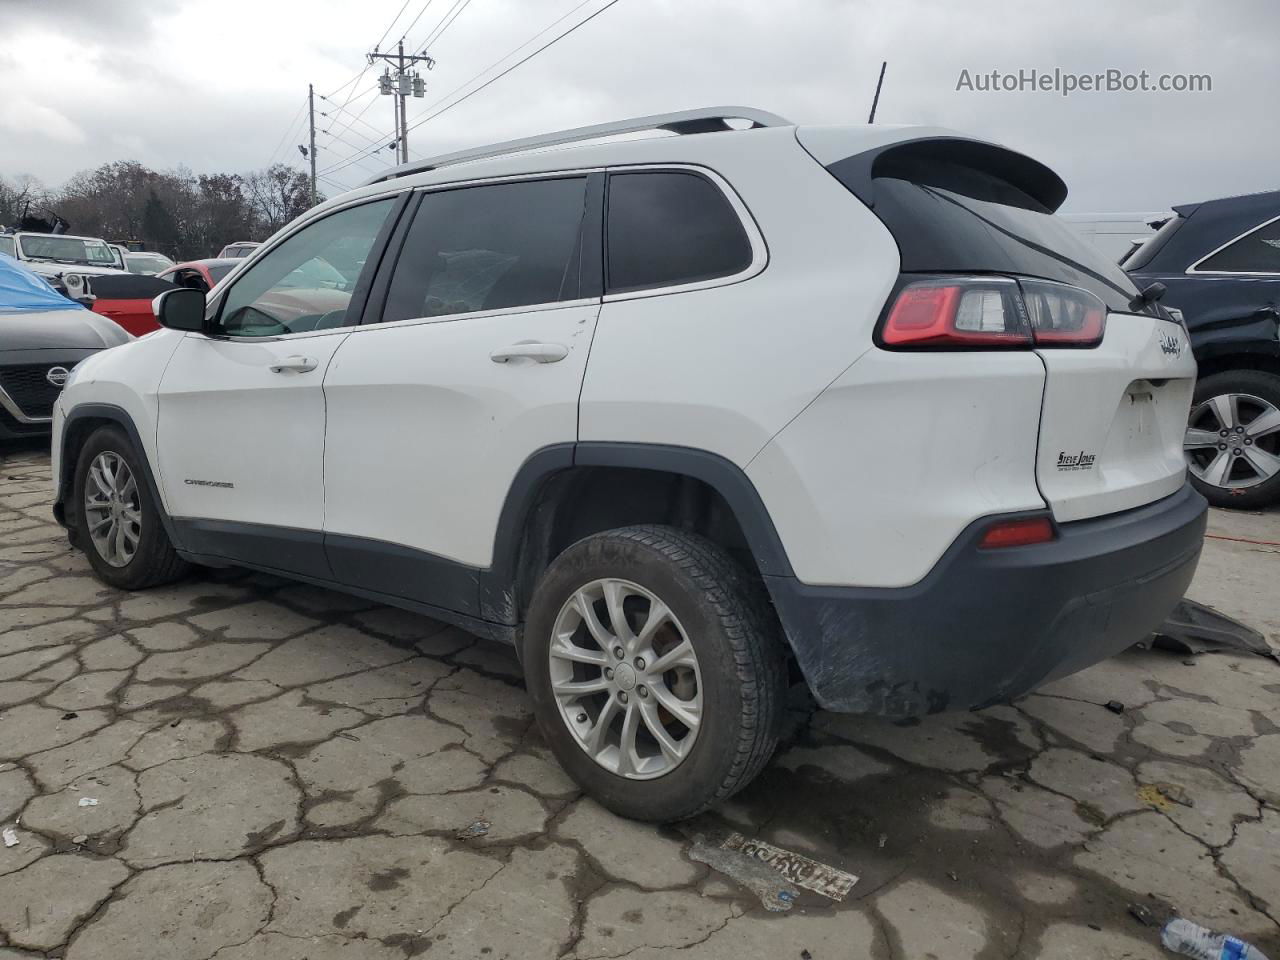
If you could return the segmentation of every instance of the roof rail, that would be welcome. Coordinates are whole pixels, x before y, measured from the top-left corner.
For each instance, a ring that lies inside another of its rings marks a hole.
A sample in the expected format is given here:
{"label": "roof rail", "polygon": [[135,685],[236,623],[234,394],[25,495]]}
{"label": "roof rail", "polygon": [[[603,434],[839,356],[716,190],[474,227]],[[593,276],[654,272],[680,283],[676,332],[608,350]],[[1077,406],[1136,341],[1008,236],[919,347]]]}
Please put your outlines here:
{"label": "roof rail", "polygon": [[364,186],[446,166],[539,148],[647,130],[665,130],[680,134],[703,133],[733,129],[726,121],[734,119],[751,121],[751,129],[791,125],[790,121],[769,112],[747,107],[723,106],[690,110],[615,121],[481,146],[397,166],[364,182]]}

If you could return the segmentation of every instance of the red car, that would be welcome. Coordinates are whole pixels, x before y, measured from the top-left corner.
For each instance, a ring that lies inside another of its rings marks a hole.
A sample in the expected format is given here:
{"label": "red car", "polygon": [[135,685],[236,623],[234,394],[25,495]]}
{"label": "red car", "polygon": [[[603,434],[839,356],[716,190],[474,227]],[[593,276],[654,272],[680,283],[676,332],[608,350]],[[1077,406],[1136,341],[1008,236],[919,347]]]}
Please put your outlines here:
{"label": "red car", "polygon": [[169,281],[178,286],[200,290],[206,293],[229,273],[232,269],[241,264],[242,260],[237,258],[211,258],[186,262],[177,264],[159,273],[158,278]]}
{"label": "red car", "polygon": [[242,261],[234,259],[206,259],[176,264],[154,276],[128,275],[94,277],[89,289],[92,299],[87,297],[82,300],[95,311],[109,318],[129,332],[137,336],[159,329],[150,305],[155,296],[176,286],[195,289],[206,293],[233,268]]}

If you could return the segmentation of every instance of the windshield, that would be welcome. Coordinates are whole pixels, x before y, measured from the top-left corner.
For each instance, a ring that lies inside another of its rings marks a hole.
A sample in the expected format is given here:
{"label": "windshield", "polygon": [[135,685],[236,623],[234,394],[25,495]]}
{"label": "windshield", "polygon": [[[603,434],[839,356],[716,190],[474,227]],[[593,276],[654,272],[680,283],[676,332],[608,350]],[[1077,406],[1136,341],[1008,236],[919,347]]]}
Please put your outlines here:
{"label": "windshield", "polygon": [[55,235],[25,235],[18,238],[19,247],[23,256],[28,259],[42,259],[63,262],[107,266],[117,266],[116,253],[104,242],[99,240],[75,238]]}
{"label": "windshield", "polygon": [[157,274],[171,266],[172,262],[167,258],[159,255],[141,254],[129,254],[126,258],[127,267],[131,273],[150,276]]}
{"label": "windshield", "polygon": [[15,256],[15,239],[11,236],[0,236],[0,252],[11,256]]}

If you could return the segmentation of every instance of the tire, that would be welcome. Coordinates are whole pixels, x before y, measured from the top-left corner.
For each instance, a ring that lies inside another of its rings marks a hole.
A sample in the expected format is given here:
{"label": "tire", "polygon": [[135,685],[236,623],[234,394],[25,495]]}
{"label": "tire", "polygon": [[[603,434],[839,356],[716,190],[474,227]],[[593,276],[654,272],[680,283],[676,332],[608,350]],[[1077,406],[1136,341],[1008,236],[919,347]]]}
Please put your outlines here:
{"label": "tire", "polygon": [[[633,526],[590,536],[569,547],[554,560],[535,589],[520,646],[527,684],[541,732],[565,770],[591,796],[614,813],[636,820],[667,822],[689,818],[730,797],[756,777],[775,751],[784,710],[787,670],[778,623],[760,587],[725,551],[705,538],[664,526]],[[628,633],[638,644],[621,661],[600,648],[574,600],[602,593],[592,608],[606,634],[613,628],[604,591],[617,582]],[[564,684],[566,665],[590,683],[603,682],[607,663],[617,667],[603,694],[592,694],[578,706],[566,703],[553,692],[553,670]],[[605,746],[598,760],[587,745],[610,703],[617,715],[609,719],[620,746]],[[648,642],[643,639],[655,598],[671,612]],[[574,647],[572,656],[606,654],[601,664],[578,665],[557,652],[566,641]],[[630,760],[624,760],[621,744],[631,710],[636,716]],[[652,731],[655,723],[682,755],[678,760],[662,748]],[[644,673],[645,663],[631,653],[647,651],[658,671]],[[679,719],[697,714],[696,733]],[[662,663],[678,655],[680,664],[661,672]],[[638,684],[626,695],[624,672]]]}
{"label": "tire", "polygon": [[[1268,423],[1280,423],[1280,376],[1262,371],[1244,369],[1224,371],[1204,378],[1196,386],[1189,425],[1187,454],[1190,478],[1193,485],[1215,506],[1242,509],[1258,509],[1280,501],[1280,470],[1262,479],[1271,457],[1280,457],[1280,429],[1262,430],[1261,416],[1269,417]],[[1248,459],[1250,454],[1266,466],[1257,470]],[[1214,468],[1217,456],[1225,457],[1217,464],[1226,469],[1225,475]],[[1220,411],[1228,411],[1225,416],[1232,423],[1224,423]],[[1227,429],[1228,437],[1221,437],[1222,429]],[[1201,446],[1190,446],[1192,440],[1200,442]]]}
{"label": "tire", "polygon": [[[115,427],[101,427],[91,435],[81,449],[77,462],[73,488],[76,523],[76,543],[85,553],[97,577],[110,586],[126,590],[139,590],[168,583],[181,578],[189,571],[190,565],[175,553],[164,527],[160,506],[153,495],[143,458],[121,430]],[[90,490],[96,502],[107,502],[102,487],[90,475],[91,468],[104,456],[109,463],[123,462],[134,482],[120,502],[140,518],[136,524],[127,523],[121,514],[108,529],[114,529],[114,524],[136,527],[132,553],[122,564],[118,554],[112,562],[91,531],[89,526],[102,518],[102,510],[110,511],[110,507],[96,508],[92,519],[86,501],[86,489]]]}

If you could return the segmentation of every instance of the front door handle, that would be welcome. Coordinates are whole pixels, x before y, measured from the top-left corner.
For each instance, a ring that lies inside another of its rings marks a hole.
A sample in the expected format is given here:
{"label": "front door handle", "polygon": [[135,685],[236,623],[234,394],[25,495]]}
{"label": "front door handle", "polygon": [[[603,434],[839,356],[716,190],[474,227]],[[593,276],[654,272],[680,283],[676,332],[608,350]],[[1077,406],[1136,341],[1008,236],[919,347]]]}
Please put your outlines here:
{"label": "front door handle", "polygon": [[297,355],[286,358],[270,366],[271,372],[276,373],[293,372],[300,373],[312,371],[318,366],[318,361],[314,358]]}
{"label": "front door handle", "polygon": [[491,360],[496,363],[506,363],[513,359],[532,359],[539,363],[550,363],[560,361],[568,355],[569,351],[566,346],[556,343],[545,343],[529,341],[524,341],[493,351],[490,355]]}

